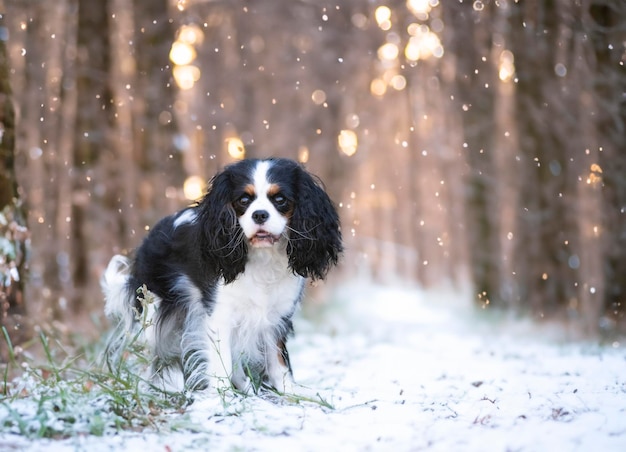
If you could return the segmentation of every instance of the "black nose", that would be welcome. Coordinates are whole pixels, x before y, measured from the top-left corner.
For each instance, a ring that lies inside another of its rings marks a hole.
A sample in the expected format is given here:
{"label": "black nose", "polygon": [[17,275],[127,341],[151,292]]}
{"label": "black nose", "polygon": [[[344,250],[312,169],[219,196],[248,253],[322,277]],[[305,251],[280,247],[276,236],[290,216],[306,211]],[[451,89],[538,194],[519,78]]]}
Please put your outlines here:
{"label": "black nose", "polygon": [[255,223],[260,225],[264,223],[269,218],[269,214],[267,211],[263,210],[258,210],[252,213],[252,218]]}

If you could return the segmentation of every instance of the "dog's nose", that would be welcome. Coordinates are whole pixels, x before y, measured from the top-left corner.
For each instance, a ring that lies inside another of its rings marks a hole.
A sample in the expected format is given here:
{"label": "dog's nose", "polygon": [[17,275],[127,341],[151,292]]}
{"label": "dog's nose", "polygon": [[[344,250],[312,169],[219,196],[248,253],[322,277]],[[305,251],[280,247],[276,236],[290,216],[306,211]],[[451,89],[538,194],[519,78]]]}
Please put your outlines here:
{"label": "dog's nose", "polygon": [[267,211],[263,210],[258,210],[252,213],[252,218],[255,223],[260,225],[264,223],[269,218],[269,214]]}

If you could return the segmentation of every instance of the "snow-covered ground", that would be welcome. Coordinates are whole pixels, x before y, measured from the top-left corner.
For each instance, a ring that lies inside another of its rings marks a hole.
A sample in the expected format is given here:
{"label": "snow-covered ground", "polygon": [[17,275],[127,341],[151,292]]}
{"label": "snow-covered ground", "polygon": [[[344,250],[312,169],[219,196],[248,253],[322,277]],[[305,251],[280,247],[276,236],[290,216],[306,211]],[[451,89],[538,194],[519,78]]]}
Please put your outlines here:
{"label": "snow-covered ground", "polygon": [[33,441],[10,435],[0,435],[0,450],[90,451],[139,450],[147,451],[222,450],[365,451],[369,450],[490,451],[538,451],[549,450],[576,451],[626,451],[626,341],[601,346],[591,342],[570,342],[559,339],[559,331],[506,320],[487,320],[462,303],[458,294],[435,291],[423,292],[413,289],[394,289],[356,284],[342,288],[316,317],[301,315],[296,324],[296,336],[289,344],[296,380],[313,394],[318,392],[334,409],[316,403],[279,400],[256,397],[199,400],[188,409],[186,421],[200,426],[199,431],[167,433],[124,433],[100,437],[84,436],[58,441],[43,440]]}

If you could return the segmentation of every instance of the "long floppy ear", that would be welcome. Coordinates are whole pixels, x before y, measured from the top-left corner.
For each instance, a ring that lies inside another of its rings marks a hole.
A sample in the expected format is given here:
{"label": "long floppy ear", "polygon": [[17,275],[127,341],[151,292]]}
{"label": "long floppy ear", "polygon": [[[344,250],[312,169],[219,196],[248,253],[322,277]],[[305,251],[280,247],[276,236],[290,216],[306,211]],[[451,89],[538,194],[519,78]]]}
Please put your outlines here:
{"label": "long floppy ear", "polygon": [[304,277],[310,277],[314,279],[323,279],[331,267],[337,264],[339,256],[343,249],[339,218],[333,203],[322,187],[319,180],[298,166],[296,171],[297,191],[295,206],[290,223],[290,238],[287,250],[290,266],[294,272]]}
{"label": "long floppy ear", "polygon": [[243,237],[243,233],[232,205],[232,182],[227,168],[225,171],[218,174],[211,180],[209,191],[198,205],[199,213],[199,240],[205,265],[218,277],[222,276],[227,284],[234,281],[238,275],[244,271],[247,257],[247,246]]}

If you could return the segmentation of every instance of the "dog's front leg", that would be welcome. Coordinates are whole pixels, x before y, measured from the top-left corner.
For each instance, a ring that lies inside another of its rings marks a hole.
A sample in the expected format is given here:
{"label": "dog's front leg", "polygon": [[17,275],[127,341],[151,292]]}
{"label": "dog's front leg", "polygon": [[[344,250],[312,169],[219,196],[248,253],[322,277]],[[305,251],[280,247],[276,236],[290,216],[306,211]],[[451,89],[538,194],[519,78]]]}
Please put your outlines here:
{"label": "dog's front leg", "polygon": [[272,344],[271,347],[267,347],[268,352],[266,358],[266,374],[269,385],[281,393],[294,393],[294,382],[286,345],[284,340],[279,340],[276,345]]}
{"label": "dog's front leg", "polygon": [[208,371],[211,386],[219,391],[232,388],[231,381],[233,366],[232,362],[231,333],[229,323],[215,319],[209,322],[208,331],[210,341],[208,353],[209,357],[209,362]]}

